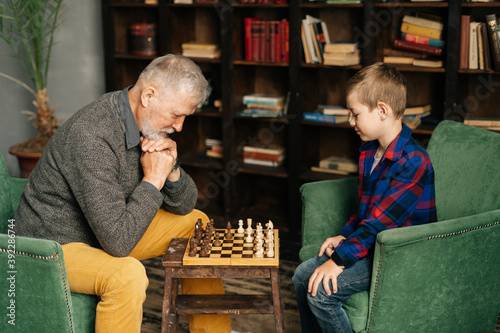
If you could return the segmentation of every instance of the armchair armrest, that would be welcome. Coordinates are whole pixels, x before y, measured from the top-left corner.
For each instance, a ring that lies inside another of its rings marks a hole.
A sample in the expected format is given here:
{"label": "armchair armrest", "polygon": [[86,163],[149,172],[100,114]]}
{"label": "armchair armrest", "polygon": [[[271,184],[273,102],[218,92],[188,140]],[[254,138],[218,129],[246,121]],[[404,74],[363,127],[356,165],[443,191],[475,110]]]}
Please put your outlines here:
{"label": "armchair armrest", "polygon": [[300,191],[302,199],[302,248],[299,255],[301,260],[303,261],[317,254],[322,243],[327,238],[337,234],[357,208],[358,201],[357,188],[357,177],[352,177],[335,180],[323,181],[308,183],[301,186]]}
{"label": "armchair armrest", "polygon": [[10,192],[12,204],[12,211],[14,212],[16,211],[19,204],[20,198],[28,179],[16,178],[11,177],[10,180]]}
{"label": "armchair armrest", "polygon": [[2,272],[0,280],[0,290],[6,291],[4,297],[0,297],[0,307],[8,310],[8,319],[0,321],[0,331],[5,332],[11,330],[14,322],[16,330],[24,332],[70,332],[72,328],[72,305],[69,287],[66,274],[62,249],[58,242],[17,236],[13,234],[0,234],[0,271]]}
{"label": "armchair armrest", "polygon": [[467,332],[493,331],[495,326],[500,308],[500,285],[497,280],[500,275],[500,209],[475,215],[419,226],[401,228],[384,231],[378,235],[375,250],[369,305],[370,311],[367,328],[371,332],[402,332],[407,331],[440,332],[460,331]]}

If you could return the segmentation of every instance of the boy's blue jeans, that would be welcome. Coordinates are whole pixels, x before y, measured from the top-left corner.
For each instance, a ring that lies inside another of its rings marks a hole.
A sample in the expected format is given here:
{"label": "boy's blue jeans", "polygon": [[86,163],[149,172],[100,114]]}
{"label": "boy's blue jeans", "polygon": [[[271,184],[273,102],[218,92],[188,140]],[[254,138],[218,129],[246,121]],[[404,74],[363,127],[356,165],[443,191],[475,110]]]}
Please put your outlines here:
{"label": "boy's blue jeans", "polygon": [[[345,332],[352,333],[352,329],[347,316],[342,306],[342,302],[355,293],[368,290],[370,285],[372,269],[372,260],[368,258],[359,261],[352,266],[342,272],[337,279],[338,292],[327,296],[322,283],[320,283],[316,296],[314,297],[307,291],[309,279],[316,268],[325,262],[330,259],[326,254],[321,257],[316,256],[304,262],[298,266],[292,279],[294,283],[303,333],[315,332],[316,322],[323,333],[341,333]],[[332,290],[332,285],[330,281],[330,290]]]}

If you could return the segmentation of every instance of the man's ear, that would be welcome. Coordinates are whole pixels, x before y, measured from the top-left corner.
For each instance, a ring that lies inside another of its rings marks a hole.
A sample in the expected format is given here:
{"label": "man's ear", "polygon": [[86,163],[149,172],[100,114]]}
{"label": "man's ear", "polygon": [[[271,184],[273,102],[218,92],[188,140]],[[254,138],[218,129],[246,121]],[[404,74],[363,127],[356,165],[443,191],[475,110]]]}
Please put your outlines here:
{"label": "man's ear", "polygon": [[155,96],[156,92],[155,88],[150,86],[149,86],[142,90],[141,95],[141,103],[144,108],[146,108],[149,104],[151,100],[151,98]]}
{"label": "man's ear", "polygon": [[384,102],[379,101],[377,104],[377,111],[382,120],[386,119],[389,115],[389,114],[393,113],[393,111],[391,107],[387,104]]}

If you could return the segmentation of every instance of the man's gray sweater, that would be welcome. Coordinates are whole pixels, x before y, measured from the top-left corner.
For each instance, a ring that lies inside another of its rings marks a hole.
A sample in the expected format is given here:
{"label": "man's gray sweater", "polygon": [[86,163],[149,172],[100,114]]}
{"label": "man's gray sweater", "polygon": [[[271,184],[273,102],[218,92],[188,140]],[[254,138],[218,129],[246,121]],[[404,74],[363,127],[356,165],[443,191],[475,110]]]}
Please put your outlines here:
{"label": "man's gray sweater", "polygon": [[181,180],[173,186],[166,184],[161,192],[149,183],[142,182],[143,172],[140,161],[141,152],[140,144],[127,149],[126,136],[126,128],[119,105],[120,91],[107,94],[80,110],[59,128],[50,141],[27,183],[15,215],[16,225],[16,235],[54,240],[62,244],[74,242],[82,242],[104,250],[112,256],[127,256],[142,237],[160,207],[174,214],[185,215],[193,210],[197,199],[197,189],[192,179],[181,168]]}

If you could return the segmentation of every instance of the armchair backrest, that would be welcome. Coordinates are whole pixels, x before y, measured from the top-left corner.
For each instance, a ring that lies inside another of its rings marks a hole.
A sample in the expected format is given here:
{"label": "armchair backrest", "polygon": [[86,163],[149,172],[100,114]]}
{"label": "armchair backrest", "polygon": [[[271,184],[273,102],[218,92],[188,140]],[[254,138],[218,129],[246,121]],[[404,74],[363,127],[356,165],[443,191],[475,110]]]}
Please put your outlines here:
{"label": "armchair backrest", "polygon": [[436,204],[439,221],[477,214],[483,212],[500,209],[500,135],[490,131],[451,121],[442,121],[435,129],[429,142],[427,149],[434,167],[435,173]]}

